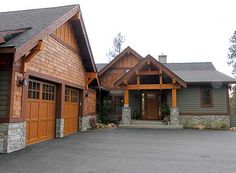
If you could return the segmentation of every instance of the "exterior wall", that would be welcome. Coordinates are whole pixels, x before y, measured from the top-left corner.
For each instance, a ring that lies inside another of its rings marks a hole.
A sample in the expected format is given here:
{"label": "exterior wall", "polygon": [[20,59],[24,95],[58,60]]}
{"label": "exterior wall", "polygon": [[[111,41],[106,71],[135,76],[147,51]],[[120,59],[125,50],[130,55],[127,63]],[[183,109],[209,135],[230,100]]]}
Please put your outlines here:
{"label": "exterior wall", "polygon": [[184,128],[201,128],[218,129],[228,129],[230,126],[230,117],[227,115],[181,115],[180,118],[180,124],[183,125]]}
{"label": "exterior wall", "polygon": [[0,67],[1,68],[0,71],[0,99],[1,97],[0,102],[0,117],[2,117],[7,116],[8,112],[7,109],[8,111],[8,94],[9,78],[9,71],[7,69],[3,69]]}
{"label": "exterior wall", "polygon": [[44,46],[43,51],[39,52],[28,64],[29,68],[28,69],[36,72],[44,74],[50,76],[77,84],[83,87],[85,87],[85,69],[84,69],[82,61],[79,54],[69,49],[51,37],[49,36],[43,40],[44,44]]}
{"label": "exterior wall", "polygon": [[23,88],[18,86],[18,78],[22,78],[23,76],[24,75],[18,72],[15,72],[14,75],[15,75],[14,78],[14,86],[13,101],[13,113],[12,117],[17,118],[19,118],[23,116],[22,113],[22,100],[23,92]]}
{"label": "exterior wall", "polygon": [[127,72],[125,71],[128,70],[134,66],[139,62],[139,60],[138,58],[131,54],[126,54],[121,58],[112,66],[104,73],[100,76],[101,85],[105,87],[105,88],[112,89],[118,89],[112,85],[116,81]]}
{"label": "exterior wall", "polygon": [[[213,107],[209,107],[205,108],[201,107],[201,103],[200,86],[189,86],[188,88],[184,89],[177,90],[177,107],[179,107],[180,115],[183,114],[190,114],[191,116],[191,113],[196,114],[212,114],[216,113],[217,114],[223,114],[223,115],[228,113],[227,100],[227,89],[226,87],[218,88],[213,88]],[[167,95],[167,102],[170,107],[171,104],[171,93],[170,91]]]}
{"label": "exterior wall", "polygon": [[84,108],[84,116],[87,115],[92,115],[96,114],[96,91],[92,90],[88,90],[87,96],[85,97]]}

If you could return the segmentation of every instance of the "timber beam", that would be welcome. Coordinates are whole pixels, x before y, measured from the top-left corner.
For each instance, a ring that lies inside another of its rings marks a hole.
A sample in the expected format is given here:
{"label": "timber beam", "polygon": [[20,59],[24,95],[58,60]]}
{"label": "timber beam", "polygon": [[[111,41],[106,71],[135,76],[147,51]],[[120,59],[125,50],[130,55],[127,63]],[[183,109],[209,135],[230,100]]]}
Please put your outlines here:
{"label": "timber beam", "polygon": [[95,72],[87,72],[86,75],[86,85],[88,89],[88,85],[96,78],[97,78],[97,73]]}
{"label": "timber beam", "polygon": [[28,68],[28,64],[33,57],[39,52],[43,50],[44,45],[42,40],[40,40],[36,46],[30,51],[28,55],[24,56],[22,60],[22,70],[21,68],[22,73],[26,73]]}
{"label": "timber beam", "polygon": [[141,75],[139,76],[146,75],[158,75],[161,73],[158,71],[139,71],[141,72],[136,72],[136,75]]}
{"label": "timber beam", "polygon": [[135,85],[128,85],[125,87],[129,90],[150,90],[154,89],[152,90],[157,89],[180,89],[181,87],[180,85],[174,84],[176,85],[170,84],[142,84],[138,85],[134,84]]}

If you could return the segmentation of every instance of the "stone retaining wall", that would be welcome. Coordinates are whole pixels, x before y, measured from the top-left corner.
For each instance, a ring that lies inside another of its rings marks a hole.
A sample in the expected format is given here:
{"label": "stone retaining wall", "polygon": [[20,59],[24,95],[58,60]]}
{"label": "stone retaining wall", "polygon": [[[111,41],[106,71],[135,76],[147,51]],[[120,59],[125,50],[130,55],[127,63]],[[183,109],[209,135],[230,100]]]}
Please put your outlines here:
{"label": "stone retaining wall", "polygon": [[0,126],[0,153],[8,153],[25,148],[26,138],[26,123],[24,122],[18,122],[16,123],[1,123]]}
{"label": "stone retaining wall", "polygon": [[180,124],[182,124],[184,128],[195,128],[200,125],[201,126],[204,128],[211,129],[228,129],[230,126],[230,117],[227,115],[180,115]]}

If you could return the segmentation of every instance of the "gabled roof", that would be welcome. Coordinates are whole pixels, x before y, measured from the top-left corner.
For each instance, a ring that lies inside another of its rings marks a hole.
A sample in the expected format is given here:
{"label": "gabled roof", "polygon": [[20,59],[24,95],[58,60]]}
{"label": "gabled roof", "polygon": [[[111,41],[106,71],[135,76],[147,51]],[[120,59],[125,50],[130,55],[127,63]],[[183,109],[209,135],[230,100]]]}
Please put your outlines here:
{"label": "gabled roof", "polygon": [[[216,69],[212,63],[210,62],[192,62],[188,63],[166,63],[162,64],[164,65],[172,71],[182,79],[188,83],[208,83],[213,82],[232,83],[236,83],[236,79],[233,78],[227,75],[216,70]],[[99,72],[99,66],[104,66],[107,64],[96,64]]]}
{"label": "gabled roof", "polygon": [[82,60],[87,71],[91,72],[96,71],[96,67],[94,61],[87,34],[85,29],[81,12],[79,5],[68,5],[70,6],[55,7],[49,8],[35,9],[19,11],[3,12],[0,13],[0,31],[14,30],[18,30],[24,28],[31,28],[29,29],[6,42],[0,45],[0,49],[3,48],[12,48],[13,52],[15,52],[15,61],[22,57],[26,53],[31,50],[35,46],[36,46],[39,40],[42,40],[60,26],[73,17],[77,15],[77,19],[75,19],[72,23],[78,43],[82,57]]}
{"label": "gabled roof", "polygon": [[104,66],[99,72],[99,76],[100,76],[114,64],[123,57],[126,53],[130,53],[132,54],[140,60],[141,60],[144,58],[140,55],[130,47],[129,46],[126,48],[118,55],[109,63]]}
{"label": "gabled roof", "polygon": [[123,81],[127,79],[128,80],[134,73],[135,75],[136,70],[138,70],[140,69],[149,61],[154,65],[162,69],[164,73],[171,77],[172,77],[177,80],[175,81],[177,82],[182,86],[186,88],[187,86],[186,82],[165,66],[150,55],[147,55],[144,59],[137,64],[131,69],[126,73],[119,79],[113,84],[116,85],[120,85]]}

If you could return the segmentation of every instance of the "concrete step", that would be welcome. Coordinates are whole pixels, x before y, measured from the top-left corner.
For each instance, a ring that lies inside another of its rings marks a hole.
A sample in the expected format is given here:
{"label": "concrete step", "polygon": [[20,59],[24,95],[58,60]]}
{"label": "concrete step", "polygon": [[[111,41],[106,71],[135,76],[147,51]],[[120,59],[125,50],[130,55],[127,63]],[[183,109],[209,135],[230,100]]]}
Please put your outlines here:
{"label": "concrete step", "polygon": [[117,127],[122,128],[136,128],[151,129],[183,129],[183,126],[181,125],[174,125],[176,126],[172,125],[149,125],[137,124],[133,124],[129,125],[119,124],[119,126]]}
{"label": "concrete step", "polygon": [[147,120],[131,120],[131,124],[138,125],[167,125],[161,121]]}

